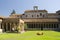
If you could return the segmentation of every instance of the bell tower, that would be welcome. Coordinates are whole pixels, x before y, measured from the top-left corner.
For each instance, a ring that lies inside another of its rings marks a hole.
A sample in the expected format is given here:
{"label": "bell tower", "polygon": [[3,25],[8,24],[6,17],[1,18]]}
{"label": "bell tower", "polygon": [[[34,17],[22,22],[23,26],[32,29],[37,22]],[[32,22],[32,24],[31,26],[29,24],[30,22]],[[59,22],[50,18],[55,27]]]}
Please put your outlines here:
{"label": "bell tower", "polygon": [[38,6],[34,6],[34,8],[33,6],[34,10],[38,10]]}

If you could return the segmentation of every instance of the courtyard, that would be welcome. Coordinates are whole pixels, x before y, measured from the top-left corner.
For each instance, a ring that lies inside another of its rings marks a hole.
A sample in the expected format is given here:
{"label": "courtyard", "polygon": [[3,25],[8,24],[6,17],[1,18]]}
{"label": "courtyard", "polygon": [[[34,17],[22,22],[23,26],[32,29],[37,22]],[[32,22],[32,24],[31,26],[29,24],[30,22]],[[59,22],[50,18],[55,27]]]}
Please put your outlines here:
{"label": "courtyard", "polygon": [[[23,33],[0,33],[0,40],[60,40],[60,32],[54,31],[27,31]],[[43,35],[37,35],[38,32],[43,32]]]}

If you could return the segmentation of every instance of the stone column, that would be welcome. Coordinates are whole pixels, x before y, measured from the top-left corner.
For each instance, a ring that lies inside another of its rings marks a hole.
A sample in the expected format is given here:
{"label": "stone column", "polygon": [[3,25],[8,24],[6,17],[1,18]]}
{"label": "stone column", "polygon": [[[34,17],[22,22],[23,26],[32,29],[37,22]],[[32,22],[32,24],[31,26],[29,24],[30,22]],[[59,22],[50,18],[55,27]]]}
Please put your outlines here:
{"label": "stone column", "polygon": [[0,30],[1,28],[2,18],[1,20],[0,18]]}
{"label": "stone column", "polygon": [[11,22],[10,24],[10,33],[11,31]]}
{"label": "stone column", "polygon": [[47,30],[49,30],[49,22],[47,25]]}
{"label": "stone column", "polygon": [[13,23],[13,27],[15,31],[15,23]]}
{"label": "stone column", "polygon": [[39,26],[39,30],[40,28],[40,24],[38,24]]}
{"label": "stone column", "polygon": [[57,28],[59,28],[58,25],[57,23]]}
{"label": "stone column", "polygon": [[44,24],[44,29],[45,27],[45,22]]}
{"label": "stone column", "polygon": [[[21,26],[21,31],[24,31],[24,26]],[[23,23],[22,25],[24,25]]]}
{"label": "stone column", "polygon": [[[12,31],[15,31],[15,23],[11,24],[10,25],[10,32],[11,30],[12,28]],[[12,26],[12,27],[11,28],[11,26]]]}
{"label": "stone column", "polygon": [[34,28],[34,22],[33,24],[33,30]]}
{"label": "stone column", "polygon": [[36,28],[36,24],[34,23],[35,28],[34,29]]}
{"label": "stone column", "polygon": [[34,28],[35,30],[35,24],[33,22]]}
{"label": "stone column", "polygon": [[54,29],[54,23],[53,25],[53,31]]}
{"label": "stone column", "polygon": [[6,23],[6,31],[8,31],[8,23]]}
{"label": "stone column", "polygon": [[1,28],[1,21],[0,23],[0,30]]}
{"label": "stone column", "polygon": [[39,27],[41,31],[41,24],[39,24]]}
{"label": "stone column", "polygon": [[3,33],[5,31],[4,28],[4,23],[2,23],[2,27]]}
{"label": "stone column", "polygon": [[60,24],[58,24],[58,25],[60,29]]}
{"label": "stone column", "polygon": [[43,31],[44,29],[44,22],[43,24]]}

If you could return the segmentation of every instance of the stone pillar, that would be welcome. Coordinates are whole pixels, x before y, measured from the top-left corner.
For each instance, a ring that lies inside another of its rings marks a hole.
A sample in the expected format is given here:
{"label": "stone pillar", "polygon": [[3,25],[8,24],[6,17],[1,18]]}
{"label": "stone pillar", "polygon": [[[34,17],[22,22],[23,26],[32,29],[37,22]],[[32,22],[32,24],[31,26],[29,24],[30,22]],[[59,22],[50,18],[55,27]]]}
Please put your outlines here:
{"label": "stone pillar", "polygon": [[57,26],[57,24],[54,25],[56,26],[55,29]]}
{"label": "stone pillar", "polygon": [[1,28],[2,18],[1,20],[0,18],[0,30]]}
{"label": "stone pillar", "polygon": [[10,24],[10,33],[11,31],[11,22]]}
{"label": "stone pillar", "polygon": [[[14,24],[10,24],[10,28],[11,28],[10,30],[10,32],[12,28],[12,31],[15,31],[15,24],[13,23]],[[11,26],[12,26],[13,27],[11,27]]]}
{"label": "stone pillar", "polygon": [[32,25],[32,30],[33,28],[33,23],[31,23]]}
{"label": "stone pillar", "polygon": [[35,23],[33,24],[34,26],[34,30],[35,28]]}
{"label": "stone pillar", "polygon": [[13,27],[15,31],[15,23],[13,23]]}
{"label": "stone pillar", "polygon": [[44,22],[43,24],[43,31],[44,29]]}
{"label": "stone pillar", "polygon": [[46,29],[46,23],[44,23],[44,29]]}
{"label": "stone pillar", "polygon": [[33,24],[33,30],[34,28],[34,22]]}
{"label": "stone pillar", "polygon": [[54,30],[54,24],[52,24],[52,30]]}
{"label": "stone pillar", "polygon": [[41,31],[41,24],[39,24],[39,27]]}
{"label": "stone pillar", "polygon": [[0,30],[1,28],[1,21],[0,23]]}
{"label": "stone pillar", "polygon": [[48,31],[49,29],[49,23],[48,25]]}
{"label": "stone pillar", "polygon": [[6,31],[8,31],[8,23],[6,23]]}
{"label": "stone pillar", "polygon": [[[24,31],[24,26],[21,26],[21,31]],[[23,23],[23,25],[24,25],[24,24]]]}
{"label": "stone pillar", "polygon": [[57,27],[58,29],[58,25],[57,23]]}
{"label": "stone pillar", "polygon": [[58,25],[60,29],[60,24],[58,24]]}
{"label": "stone pillar", "polygon": [[19,22],[18,25],[18,32],[21,32],[22,30],[22,29]]}
{"label": "stone pillar", "polygon": [[4,28],[4,23],[2,23],[2,27],[3,33],[5,31]]}

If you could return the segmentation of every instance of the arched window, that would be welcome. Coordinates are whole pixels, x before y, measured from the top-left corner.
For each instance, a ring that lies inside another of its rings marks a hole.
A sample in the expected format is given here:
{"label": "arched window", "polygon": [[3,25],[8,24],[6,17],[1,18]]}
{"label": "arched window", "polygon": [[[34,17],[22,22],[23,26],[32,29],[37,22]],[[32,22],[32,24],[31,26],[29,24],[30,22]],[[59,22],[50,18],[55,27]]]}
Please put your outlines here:
{"label": "arched window", "polygon": [[43,17],[45,16],[44,14]]}
{"label": "arched window", "polygon": [[26,16],[27,18],[27,15]]}
{"label": "arched window", "polygon": [[40,13],[40,16],[42,16],[42,13]]}
{"label": "arched window", "polygon": [[39,17],[39,15],[36,16]]}
{"label": "arched window", "polygon": [[25,15],[24,13],[23,15]]}
{"label": "arched window", "polygon": [[32,16],[33,18],[33,15]]}

